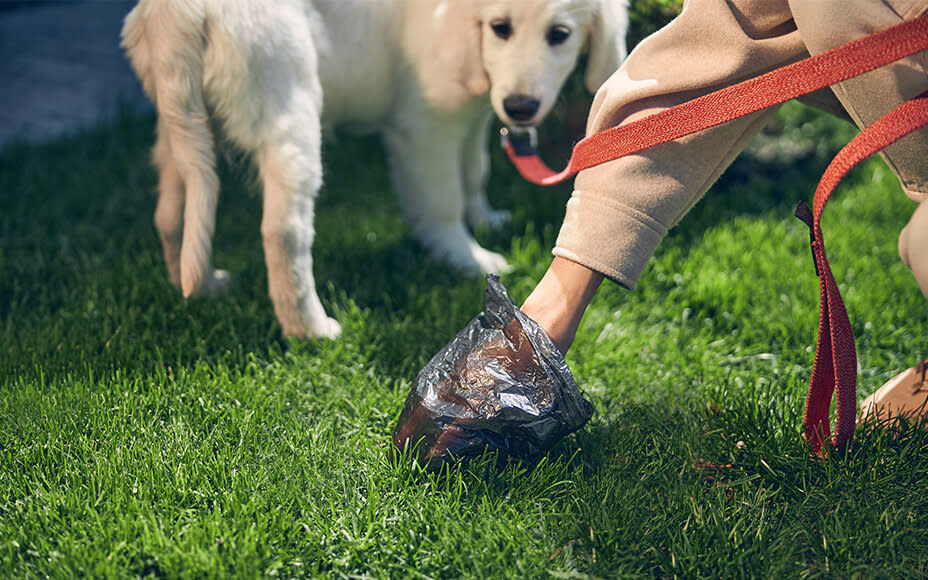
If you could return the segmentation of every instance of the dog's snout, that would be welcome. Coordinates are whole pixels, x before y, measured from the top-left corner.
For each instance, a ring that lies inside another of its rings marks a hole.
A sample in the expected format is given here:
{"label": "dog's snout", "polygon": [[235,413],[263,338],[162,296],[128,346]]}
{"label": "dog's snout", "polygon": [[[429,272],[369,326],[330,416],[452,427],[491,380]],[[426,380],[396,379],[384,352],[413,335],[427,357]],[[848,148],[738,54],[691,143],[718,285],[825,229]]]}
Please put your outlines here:
{"label": "dog's snout", "polygon": [[540,100],[529,95],[515,94],[504,98],[503,103],[503,107],[506,114],[514,121],[529,121],[535,116],[539,109],[540,105]]}

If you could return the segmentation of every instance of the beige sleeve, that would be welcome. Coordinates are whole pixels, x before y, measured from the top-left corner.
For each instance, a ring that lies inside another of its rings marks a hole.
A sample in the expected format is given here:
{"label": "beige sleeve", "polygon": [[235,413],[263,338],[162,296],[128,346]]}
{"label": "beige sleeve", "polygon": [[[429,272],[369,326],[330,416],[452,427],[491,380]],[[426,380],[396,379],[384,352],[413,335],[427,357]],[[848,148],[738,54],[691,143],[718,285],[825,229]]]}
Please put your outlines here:
{"label": "beige sleeve", "polygon": [[[649,150],[582,171],[578,177],[553,254],[587,266],[632,289],[663,236],[695,204],[774,111],[766,110]],[[587,134],[627,122],[808,56],[791,16],[786,0],[689,0],[673,22],[638,45],[623,65],[597,92],[589,118]]]}

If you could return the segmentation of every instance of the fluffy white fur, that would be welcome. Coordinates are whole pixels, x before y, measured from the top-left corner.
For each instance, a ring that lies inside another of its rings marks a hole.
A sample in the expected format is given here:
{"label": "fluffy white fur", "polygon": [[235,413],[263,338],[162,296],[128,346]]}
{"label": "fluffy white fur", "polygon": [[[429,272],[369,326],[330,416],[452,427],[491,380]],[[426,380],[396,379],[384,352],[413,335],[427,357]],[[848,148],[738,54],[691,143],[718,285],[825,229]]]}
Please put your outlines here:
{"label": "fluffy white fur", "polygon": [[272,301],[285,336],[335,337],[341,332],[338,323],[326,314],[316,292],[312,266],[314,201],[322,181],[320,150],[323,127],[346,124],[381,134],[388,154],[393,184],[410,228],[432,255],[471,273],[500,271],[508,267],[504,258],[477,245],[465,224],[501,224],[509,215],[490,208],[483,191],[488,170],[488,134],[493,111],[507,124],[536,125],[548,112],[581,51],[589,51],[585,82],[592,92],[618,67],[625,54],[626,0],[141,0],[126,18],[121,38],[130,60],[159,114],[154,159],[160,173],[158,203],[155,218],[171,280],[187,296],[217,293],[229,279],[227,273],[212,268],[211,254],[218,190],[210,115],[220,122],[224,135],[255,158],[263,188],[262,235]]}

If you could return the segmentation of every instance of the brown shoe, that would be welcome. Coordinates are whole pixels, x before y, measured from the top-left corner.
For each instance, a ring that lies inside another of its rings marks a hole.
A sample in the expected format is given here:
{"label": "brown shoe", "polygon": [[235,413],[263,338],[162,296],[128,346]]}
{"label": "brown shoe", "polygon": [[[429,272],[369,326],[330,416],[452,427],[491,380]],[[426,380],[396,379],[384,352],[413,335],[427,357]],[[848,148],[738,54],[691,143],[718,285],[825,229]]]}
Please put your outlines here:
{"label": "brown shoe", "polygon": [[861,421],[868,419],[872,415],[876,421],[885,421],[897,416],[911,417],[928,411],[928,367],[928,359],[922,359],[917,366],[909,369],[895,376],[862,402],[860,406],[861,412]]}

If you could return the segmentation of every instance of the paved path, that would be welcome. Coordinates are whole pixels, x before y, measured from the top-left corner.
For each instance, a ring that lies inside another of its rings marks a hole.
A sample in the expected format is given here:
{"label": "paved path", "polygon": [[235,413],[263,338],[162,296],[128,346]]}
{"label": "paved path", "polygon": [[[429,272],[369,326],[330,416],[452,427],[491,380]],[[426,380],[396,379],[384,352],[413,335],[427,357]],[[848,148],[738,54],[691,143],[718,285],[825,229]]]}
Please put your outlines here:
{"label": "paved path", "polygon": [[122,105],[137,111],[151,111],[150,107],[119,46],[119,36],[122,20],[134,4],[134,0],[100,0],[18,1],[0,0],[0,147],[16,137],[39,143],[113,117]]}

